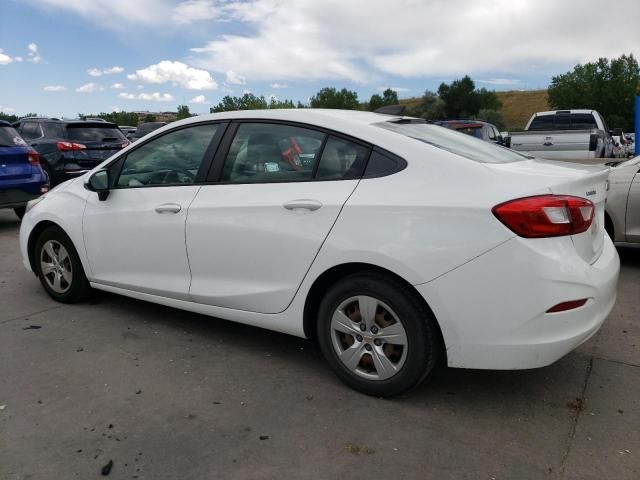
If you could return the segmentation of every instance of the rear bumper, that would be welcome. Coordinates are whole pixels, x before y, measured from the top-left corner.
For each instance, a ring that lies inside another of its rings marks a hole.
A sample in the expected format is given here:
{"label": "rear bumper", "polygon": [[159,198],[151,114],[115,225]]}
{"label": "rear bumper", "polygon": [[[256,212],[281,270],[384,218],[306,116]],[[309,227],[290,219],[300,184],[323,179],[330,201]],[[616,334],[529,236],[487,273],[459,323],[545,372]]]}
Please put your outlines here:
{"label": "rear bumper", "polygon": [[27,203],[27,202],[40,196],[40,184],[36,185],[35,193],[30,189],[22,189],[16,188],[4,189],[0,189],[0,208],[13,208],[24,207]]}
{"label": "rear bumper", "polygon": [[[618,255],[610,239],[606,238],[602,253],[596,262],[589,265],[576,254],[569,237],[530,241],[514,238],[484,255],[433,281],[416,287],[432,308],[441,326],[446,346],[449,365],[453,367],[488,369],[525,369],[541,367],[553,363],[587,340],[598,331],[614,306],[620,265]],[[558,313],[545,313],[549,308],[562,302],[588,298],[586,305],[579,308]]]}

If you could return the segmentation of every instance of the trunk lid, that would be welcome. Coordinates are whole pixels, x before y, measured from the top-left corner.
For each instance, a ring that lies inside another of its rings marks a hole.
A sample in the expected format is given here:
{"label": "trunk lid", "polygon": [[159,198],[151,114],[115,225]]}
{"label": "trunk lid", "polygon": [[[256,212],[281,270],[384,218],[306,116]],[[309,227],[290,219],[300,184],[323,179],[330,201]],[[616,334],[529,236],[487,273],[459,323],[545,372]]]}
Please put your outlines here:
{"label": "trunk lid", "polygon": [[550,152],[560,155],[564,152],[583,151],[589,151],[591,130],[584,130],[576,131],[568,130],[566,131],[540,131],[511,133],[511,146],[517,151],[539,155],[544,155]]}
{"label": "trunk lid", "polygon": [[583,165],[534,159],[519,162],[496,164],[487,164],[488,168],[502,175],[513,176],[512,182],[525,192],[538,191],[545,188],[551,193],[559,195],[569,195],[589,199],[595,206],[594,220],[588,230],[580,234],[570,236],[579,256],[588,263],[594,263],[601,254],[604,243],[605,230],[604,225],[605,204],[608,190],[608,182],[609,168],[604,166]]}
{"label": "trunk lid", "polygon": [[32,166],[29,159],[29,148],[25,146],[18,146],[10,147],[0,146],[0,180],[9,180],[26,179],[32,177]]}

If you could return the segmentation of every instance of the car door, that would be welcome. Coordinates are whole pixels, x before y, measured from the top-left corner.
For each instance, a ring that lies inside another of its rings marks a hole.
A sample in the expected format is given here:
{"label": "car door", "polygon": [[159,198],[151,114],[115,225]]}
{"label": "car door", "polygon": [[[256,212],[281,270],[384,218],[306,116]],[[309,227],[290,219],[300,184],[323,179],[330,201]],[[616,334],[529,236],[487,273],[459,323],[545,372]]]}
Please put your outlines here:
{"label": "car door", "polygon": [[353,140],[330,135],[313,128],[279,123],[241,122],[232,125],[214,163],[215,167],[209,179],[211,183],[203,186],[190,206],[186,230],[187,248],[192,268],[191,297],[194,301],[226,308],[265,313],[279,313],[287,308],[339,214],[340,210],[356,186],[370,152],[370,146]]}
{"label": "car door", "polygon": [[640,172],[637,172],[634,177],[630,188],[627,202],[626,223],[626,238],[628,242],[640,243]]}
{"label": "car door", "polygon": [[180,299],[188,298],[190,272],[185,243],[185,224],[188,208],[200,187],[198,181],[205,177],[215,148],[226,125],[217,123],[191,125],[167,132],[150,139],[109,166],[111,187],[108,197],[103,202],[94,193],[88,197],[83,222],[83,233],[93,281],[111,286]]}

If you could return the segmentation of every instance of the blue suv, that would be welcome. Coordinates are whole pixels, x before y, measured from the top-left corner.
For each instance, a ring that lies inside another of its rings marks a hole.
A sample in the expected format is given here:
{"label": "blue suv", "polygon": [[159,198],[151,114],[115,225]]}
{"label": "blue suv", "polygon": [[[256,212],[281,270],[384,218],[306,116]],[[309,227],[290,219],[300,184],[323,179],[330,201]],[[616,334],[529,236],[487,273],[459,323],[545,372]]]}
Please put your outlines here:
{"label": "blue suv", "polygon": [[13,127],[8,122],[0,121],[0,209],[7,208],[12,208],[20,219],[24,215],[27,202],[48,191],[49,184],[47,174],[41,169],[38,153],[28,146]]}

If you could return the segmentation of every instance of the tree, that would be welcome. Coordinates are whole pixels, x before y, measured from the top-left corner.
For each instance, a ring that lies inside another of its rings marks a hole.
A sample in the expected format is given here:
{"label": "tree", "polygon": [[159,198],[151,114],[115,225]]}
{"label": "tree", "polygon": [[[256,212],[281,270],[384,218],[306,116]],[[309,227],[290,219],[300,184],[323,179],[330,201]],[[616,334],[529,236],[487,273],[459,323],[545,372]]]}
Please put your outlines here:
{"label": "tree", "polygon": [[383,104],[386,105],[395,105],[399,104],[398,96],[396,91],[392,90],[391,88],[387,88],[383,93],[383,98],[382,96]]}
{"label": "tree", "polygon": [[332,87],[324,87],[310,98],[310,107],[315,108],[342,109],[355,110],[360,108],[356,91],[350,91],[344,88],[339,91]]}
{"label": "tree", "polygon": [[426,90],[419,103],[407,111],[407,115],[424,118],[424,119],[433,121],[438,120],[443,120],[446,118],[445,105],[444,101],[434,92]]}
{"label": "tree", "polygon": [[224,96],[218,104],[210,109],[210,113],[222,112],[226,111],[247,110],[272,109],[295,108],[295,105],[292,100],[280,100],[273,96],[268,99],[268,100],[263,96],[258,97],[251,93],[246,93],[241,97]]}
{"label": "tree", "polygon": [[13,114],[8,114],[0,111],[0,120],[2,120],[6,121],[10,123],[16,122],[19,118],[17,115]]}
{"label": "tree", "polygon": [[155,115],[149,113],[147,114],[146,114],[143,120],[143,123],[154,122],[156,122],[156,118]]}
{"label": "tree", "polygon": [[496,110],[500,109],[501,105],[495,93],[487,90],[483,88],[479,90],[475,90],[475,83],[468,75],[459,80],[456,80],[449,85],[442,83],[438,90],[438,94],[445,104],[445,110],[447,118],[456,118],[471,117],[477,115],[480,109],[489,109]]}
{"label": "tree", "polygon": [[384,106],[384,101],[382,97],[378,94],[373,94],[370,99],[368,103],[368,110],[370,111],[374,111]]}
{"label": "tree", "polygon": [[177,120],[179,120],[191,117],[191,113],[190,113],[188,105],[179,105],[177,108]]}
{"label": "tree", "polygon": [[548,89],[549,104],[552,108],[557,110],[586,108],[598,110],[604,117],[610,127],[617,127],[629,130],[633,129],[633,120],[634,98],[640,85],[640,69],[637,61],[632,54],[613,59],[601,58],[594,62],[576,65],[573,70],[553,77]]}

